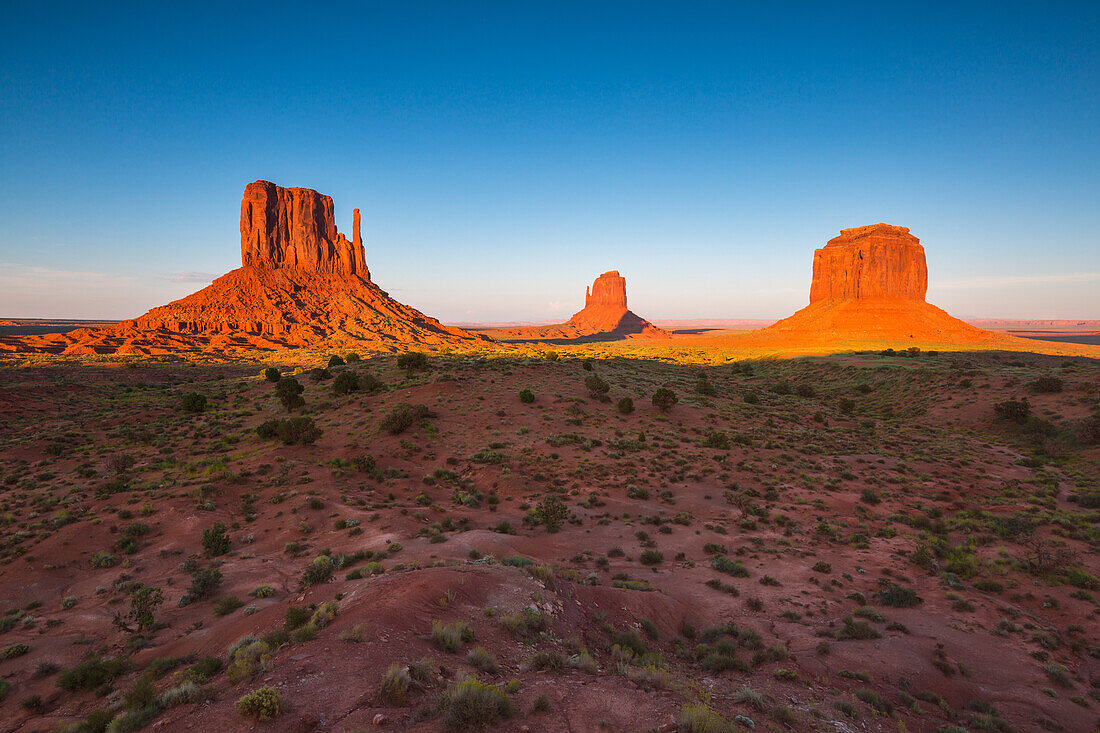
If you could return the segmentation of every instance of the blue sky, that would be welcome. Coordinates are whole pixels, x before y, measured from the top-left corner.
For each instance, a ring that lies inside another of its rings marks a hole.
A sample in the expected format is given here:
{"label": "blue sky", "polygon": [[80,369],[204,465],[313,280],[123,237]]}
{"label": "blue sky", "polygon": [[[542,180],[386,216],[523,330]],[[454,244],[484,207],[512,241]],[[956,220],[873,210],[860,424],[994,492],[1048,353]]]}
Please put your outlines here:
{"label": "blue sky", "polygon": [[786,315],[807,303],[813,251],[844,228],[882,221],[910,227],[927,248],[931,301],[960,316],[1100,319],[1100,5],[984,3],[752,4],[722,3],[358,3],[346,5],[260,4],[23,4],[6,9],[0,42],[0,316],[127,318],[197,289],[239,263],[239,197],[255,178],[314,188],[334,197],[339,228],[350,233],[352,208],[361,207],[368,264],[376,282],[400,299],[447,321],[551,320],[581,308],[585,286],[606,269],[626,275],[631,307],[650,318],[766,318]]}

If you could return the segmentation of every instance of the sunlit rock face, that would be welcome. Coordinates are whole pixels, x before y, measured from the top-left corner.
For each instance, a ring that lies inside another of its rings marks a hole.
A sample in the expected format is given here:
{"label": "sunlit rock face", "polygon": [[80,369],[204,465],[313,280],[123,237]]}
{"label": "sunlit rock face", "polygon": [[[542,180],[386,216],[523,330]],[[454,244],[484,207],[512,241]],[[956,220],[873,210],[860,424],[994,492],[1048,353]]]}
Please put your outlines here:
{"label": "sunlit rock face", "polygon": [[910,234],[908,228],[879,223],[872,225],[842,230],[840,235],[829,241],[824,248],[815,250],[810,302],[871,298],[877,298],[924,301],[927,289],[928,274],[924,249],[918,238]]}

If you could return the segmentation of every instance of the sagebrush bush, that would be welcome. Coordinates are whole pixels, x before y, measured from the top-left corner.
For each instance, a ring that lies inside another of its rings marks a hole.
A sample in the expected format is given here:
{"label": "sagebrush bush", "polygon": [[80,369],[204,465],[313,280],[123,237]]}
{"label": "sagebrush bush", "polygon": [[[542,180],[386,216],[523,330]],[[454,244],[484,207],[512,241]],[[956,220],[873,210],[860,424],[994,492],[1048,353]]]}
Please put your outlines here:
{"label": "sagebrush bush", "polygon": [[380,424],[380,428],[391,435],[396,435],[402,433],[416,423],[430,416],[430,411],[427,406],[420,404],[401,403],[393,408]]}
{"label": "sagebrush bush", "polygon": [[510,718],[514,709],[511,701],[503,690],[472,677],[457,681],[441,693],[437,699],[436,708],[445,728],[464,729],[480,726],[487,726],[500,720]]}
{"label": "sagebrush bush", "polygon": [[412,680],[406,668],[398,664],[391,664],[383,674],[379,690],[379,697],[382,702],[391,705],[399,706],[405,703]]}
{"label": "sagebrush bush", "polygon": [[435,646],[444,651],[454,653],[460,651],[464,643],[474,641],[476,637],[472,629],[463,620],[445,624],[440,621],[433,621],[430,637]]}
{"label": "sagebrush bush", "polygon": [[267,643],[249,634],[231,647],[228,655],[229,659],[227,670],[227,675],[230,681],[235,683],[242,680],[248,679],[269,668],[270,664],[271,646]]}
{"label": "sagebrush bush", "polygon": [[185,412],[194,413],[202,413],[206,408],[207,404],[207,400],[206,396],[199,393],[192,392],[182,396],[182,408]]}
{"label": "sagebrush bush", "polygon": [[271,687],[262,687],[244,695],[236,701],[236,708],[239,713],[245,716],[254,718],[261,721],[269,720],[280,714],[282,705],[278,691]]}

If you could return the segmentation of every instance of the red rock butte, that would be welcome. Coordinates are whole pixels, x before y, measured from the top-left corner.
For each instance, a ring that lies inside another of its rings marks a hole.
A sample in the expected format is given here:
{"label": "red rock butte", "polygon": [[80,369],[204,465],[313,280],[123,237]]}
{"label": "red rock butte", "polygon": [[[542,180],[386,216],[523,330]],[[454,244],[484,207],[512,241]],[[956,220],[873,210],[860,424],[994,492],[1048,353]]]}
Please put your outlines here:
{"label": "red rock butte", "polygon": [[671,338],[668,333],[630,311],[627,306],[626,281],[616,270],[601,274],[586,291],[584,309],[574,314],[566,323],[543,326],[511,329],[500,332],[501,337],[535,340],[570,340],[589,341],[631,338]]}
{"label": "red rock butte", "polygon": [[928,274],[924,248],[908,228],[881,223],[844,230],[822,248],[815,250],[809,306],[757,333],[761,337],[795,341],[906,340],[953,343],[987,343],[1005,338],[970,325],[925,302]]}
{"label": "red rock butte", "polygon": [[[395,351],[415,345],[461,346],[487,342],[489,338],[446,326],[411,307],[398,302],[371,281],[361,238],[359,209],[354,210],[352,240],[336,230],[333,199],[308,188],[283,188],[265,180],[247,184],[241,203],[241,267],[222,276],[198,292],[111,327],[20,339],[14,350],[47,351],[67,353],[161,353],[176,351],[358,346]],[[11,338],[2,345],[11,349]]]}

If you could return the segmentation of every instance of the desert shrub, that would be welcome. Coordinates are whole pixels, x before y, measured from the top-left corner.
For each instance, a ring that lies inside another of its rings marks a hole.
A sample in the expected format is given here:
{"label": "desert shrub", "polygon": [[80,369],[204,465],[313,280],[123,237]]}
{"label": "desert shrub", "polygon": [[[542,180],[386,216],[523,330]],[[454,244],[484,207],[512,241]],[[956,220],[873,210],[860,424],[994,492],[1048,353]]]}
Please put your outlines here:
{"label": "desert shrub", "polygon": [[281,713],[281,701],[278,691],[271,687],[261,687],[240,697],[235,704],[237,711],[242,715],[262,721],[269,720]]}
{"label": "desert shrub", "polygon": [[216,616],[226,616],[245,604],[236,595],[230,595],[218,599],[214,604],[214,611]]}
{"label": "desert shrub", "polygon": [[406,668],[396,663],[390,665],[387,670],[383,673],[379,689],[379,697],[382,702],[390,705],[399,706],[405,703],[412,680]]}
{"label": "desert shrub", "polygon": [[212,595],[222,581],[222,572],[216,568],[199,568],[192,573],[192,581],[186,596],[192,601],[204,599]]}
{"label": "desert shrub", "polygon": [[109,568],[115,565],[115,557],[111,554],[104,551],[97,551],[90,559],[91,568],[100,569]]}
{"label": "desert shrub", "polygon": [[722,450],[729,450],[731,447],[731,442],[728,436],[723,432],[713,429],[709,429],[705,435],[702,442],[704,447]]}
{"label": "desert shrub", "polygon": [[658,550],[652,549],[648,549],[641,552],[638,560],[644,565],[656,565],[662,563],[664,558],[662,553]]}
{"label": "desert shrub", "polygon": [[476,647],[470,651],[466,657],[466,663],[480,671],[490,674],[494,674],[499,671],[499,664],[495,656],[483,647]]}
{"label": "desert shrub", "polygon": [[354,352],[350,352],[344,356],[344,359],[347,364],[351,364],[360,361],[360,355]]}
{"label": "desert shrub", "polygon": [[579,652],[572,655],[568,658],[567,662],[570,667],[591,673],[595,673],[599,671],[599,667],[594,657],[586,650],[583,649]]}
{"label": "desert shrub", "polygon": [[217,522],[210,528],[204,529],[202,533],[202,545],[205,553],[210,557],[214,557],[226,554],[230,548],[230,541],[226,527],[223,523]]}
{"label": "desert shrub", "polygon": [[472,630],[463,620],[445,624],[439,621],[433,621],[430,637],[434,645],[442,651],[454,653],[460,651],[464,643],[474,641],[476,636]]}
{"label": "desert shrub", "polygon": [[1020,424],[1025,424],[1031,413],[1029,401],[1025,398],[1019,401],[1013,400],[1006,401],[994,405],[994,411],[996,415],[1002,419]]}
{"label": "desert shrub", "polygon": [[524,389],[519,392],[519,398],[522,403],[527,404],[532,404],[535,400],[535,396],[533,392],[529,389]]}
{"label": "desert shrub", "polygon": [[205,395],[194,392],[183,395],[182,400],[182,408],[185,412],[194,413],[201,413],[206,409],[207,403],[207,399]]}
{"label": "desert shrub", "polygon": [[749,572],[741,562],[731,560],[723,555],[719,554],[712,559],[712,567],[716,570],[730,575],[734,577],[749,577]]}
{"label": "desert shrub", "polygon": [[665,388],[659,388],[652,394],[652,404],[664,413],[669,410],[679,401],[676,395],[672,390]]}
{"label": "desert shrub", "polygon": [[565,668],[567,661],[565,657],[559,652],[555,650],[542,650],[535,653],[524,662],[524,668],[529,671],[535,671],[548,670],[559,671]]}
{"label": "desert shrub", "polygon": [[419,404],[415,405],[407,403],[401,403],[393,408],[380,424],[381,429],[392,435],[396,435],[402,433],[417,422],[426,418],[431,414],[427,406]]}
{"label": "desert shrub", "polygon": [[1042,376],[1028,383],[1028,388],[1034,393],[1061,393],[1063,390],[1063,380],[1059,378],[1051,376]]}
{"label": "desert shrub", "polygon": [[812,567],[812,571],[824,574],[828,574],[832,572],[831,564],[827,562],[823,561],[817,561]]}
{"label": "desert shrub", "polygon": [[20,643],[16,643],[3,648],[0,652],[0,659],[13,659],[28,653],[30,649],[27,644]]}
{"label": "desert shrub", "polygon": [[183,676],[185,680],[199,684],[201,684],[211,679],[221,672],[224,667],[223,661],[217,657],[208,656],[200,659],[194,664],[183,671]]}
{"label": "desert shrub", "polygon": [[747,705],[759,711],[763,711],[767,709],[767,703],[764,695],[748,687],[744,687],[733,697],[736,703]]}
{"label": "desert shrub", "polygon": [[717,390],[711,382],[703,375],[696,383],[694,389],[696,393],[706,396],[714,396],[717,394]]}
{"label": "desert shrub", "polygon": [[723,716],[706,707],[703,702],[689,702],[680,709],[680,715],[676,717],[676,730],[686,733],[732,733],[735,727],[725,720]]}
{"label": "desert shrub", "polygon": [[838,402],[838,409],[843,414],[850,414],[855,411],[856,404],[853,399],[841,397]]}
{"label": "desert shrub", "polygon": [[859,501],[872,505],[876,505],[881,503],[881,499],[875,491],[869,487],[867,487],[862,490]]}
{"label": "desert shrub", "polygon": [[610,391],[610,384],[605,380],[596,374],[591,374],[585,377],[585,385],[588,390],[590,395],[595,398],[601,398]]}
{"label": "desert shrub", "polygon": [[617,408],[620,413],[624,415],[631,414],[634,410],[634,403],[631,397],[622,397],[617,403]]}
{"label": "desert shrub", "polygon": [[338,355],[331,355],[327,363],[327,367],[329,368],[346,365],[344,359]]}
{"label": "desert shrub", "polygon": [[849,617],[845,617],[842,621],[844,627],[836,632],[835,637],[838,640],[865,640],[881,638],[881,635],[865,621],[857,621]]}
{"label": "desert shrub", "polygon": [[546,527],[547,532],[553,533],[557,532],[569,517],[569,510],[559,498],[552,494],[543,498],[534,508],[530,509],[524,519],[524,523],[535,526],[542,525]]}
{"label": "desert shrub", "polygon": [[287,631],[292,631],[300,627],[309,621],[311,614],[307,608],[296,606],[289,606],[285,612],[284,625]]}
{"label": "desert shrub", "polygon": [[613,649],[617,645],[620,649],[629,650],[635,656],[640,658],[648,653],[648,648],[644,641],[634,629],[629,630],[613,635],[611,639],[611,645]]}
{"label": "desert shrub", "polygon": [[756,392],[750,390],[746,390],[742,395],[743,401],[747,404],[759,404],[759,397]]}
{"label": "desert shrub", "polygon": [[286,445],[298,444],[310,445],[322,436],[322,430],[315,425],[313,418],[307,417],[296,417],[281,420],[277,430],[279,439]]}
{"label": "desert shrub", "polygon": [[333,558],[326,555],[320,555],[312,560],[306,567],[303,573],[302,580],[303,585],[308,586],[326,582],[332,578],[335,565]]}
{"label": "desert shrub", "polygon": [[436,702],[437,713],[441,716],[444,728],[463,729],[488,726],[500,720],[510,718],[513,713],[513,706],[511,701],[503,690],[470,677],[455,682],[440,694]]}
{"label": "desert shrub", "polygon": [[326,628],[334,620],[338,613],[338,604],[334,601],[328,601],[320,605],[311,616],[309,623],[320,629]]}
{"label": "desert shrub", "polygon": [[792,394],[792,388],[789,382],[785,381],[781,381],[770,385],[768,389],[773,393],[779,395],[788,395]]}
{"label": "desert shrub", "polygon": [[269,668],[270,662],[271,647],[268,643],[249,634],[231,647],[228,655],[229,663],[227,669],[227,675],[230,681],[235,683],[244,679],[248,679]]}
{"label": "desert shrub", "polygon": [[292,377],[287,377],[279,380],[275,390],[277,396],[284,408],[289,411],[299,408],[305,404],[305,402],[301,395],[304,391],[304,386],[296,379]]}
{"label": "desert shrub", "polygon": [[130,597],[130,608],[128,617],[138,625],[139,629],[150,630],[155,627],[155,620],[154,616],[156,609],[163,603],[163,593],[161,588],[137,584],[132,591]]}
{"label": "desert shrub", "polygon": [[60,688],[72,692],[79,690],[95,690],[111,682],[126,672],[129,667],[128,661],[120,656],[113,659],[105,659],[90,655],[81,662],[70,668],[62,670],[58,678],[57,683]]}
{"label": "desert shrub", "polygon": [[352,393],[358,391],[360,387],[358,375],[353,371],[342,371],[335,379],[333,383],[333,390],[335,395],[342,395]]}
{"label": "desert shrub", "polygon": [[268,381],[275,383],[280,381],[281,375],[278,369],[272,367],[268,367],[262,372],[263,377]]}
{"label": "desert shrub", "polygon": [[901,586],[895,583],[886,583],[882,590],[875,593],[881,604],[885,606],[898,608],[913,607],[923,603],[923,599],[912,589]]}
{"label": "desert shrub", "polygon": [[397,362],[398,368],[405,369],[410,375],[415,371],[428,369],[428,358],[426,354],[419,352],[409,352],[399,355]]}
{"label": "desert shrub", "polygon": [[891,715],[893,711],[893,705],[876,692],[866,688],[861,688],[854,691],[856,697],[876,710],[886,715]]}

